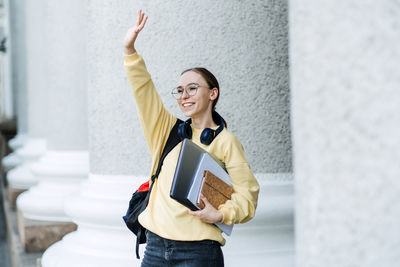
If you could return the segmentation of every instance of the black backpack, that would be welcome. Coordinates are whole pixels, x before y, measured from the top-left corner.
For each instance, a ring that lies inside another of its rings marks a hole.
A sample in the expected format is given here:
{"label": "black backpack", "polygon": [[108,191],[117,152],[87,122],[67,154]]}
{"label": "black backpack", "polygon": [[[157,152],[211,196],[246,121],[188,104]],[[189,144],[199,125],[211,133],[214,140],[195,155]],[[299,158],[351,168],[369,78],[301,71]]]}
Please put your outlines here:
{"label": "black backpack", "polygon": [[123,219],[128,228],[137,236],[136,245],[136,257],[140,260],[139,253],[139,244],[146,243],[145,228],[139,223],[138,218],[140,214],[144,211],[147,206],[149,199],[155,180],[159,174],[164,160],[167,155],[181,140],[178,135],[178,127],[183,121],[178,118],[175,124],[170,133],[158,164],[155,174],[151,176],[152,183],[149,189],[149,181],[141,185],[135,193],[134,192],[131,199],[129,202],[129,206],[125,216],[123,216]]}

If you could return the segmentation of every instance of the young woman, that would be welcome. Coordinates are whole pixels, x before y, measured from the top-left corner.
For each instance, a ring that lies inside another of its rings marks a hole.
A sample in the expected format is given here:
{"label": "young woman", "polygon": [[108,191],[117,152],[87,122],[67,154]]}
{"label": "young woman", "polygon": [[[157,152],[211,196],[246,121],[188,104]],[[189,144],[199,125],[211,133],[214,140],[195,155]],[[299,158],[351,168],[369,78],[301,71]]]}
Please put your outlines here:
{"label": "young woman", "polygon": [[[212,224],[222,222],[228,225],[246,222],[254,216],[258,198],[259,186],[250,169],[241,144],[233,134],[226,129],[226,125],[215,111],[215,107],[219,96],[219,85],[214,76],[204,68],[193,68],[183,72],[178,82],[178,86],[172,92],[185,116],[191,118],[186,123],[192,132],[191,140],[224,163],[233,184],[233,193],[231,199],[216,209],[202,196],[206,208],[193,212],[173,199],[169,195],[181,144],[177,145],[165,158],[159,177],[155,181],[148,205],[144,212],[139,217],[140,224],[146,228],[147,243],[143,260],[141,266],[224,266],[221,247],[225,242],[220,229]],[[126,71],[136,102],[139,120],[149,147],[152,158],[152,173],[154,173],[163,148],[171,130],[178,119],[165,109],[151,79],[143,60],[136,51],[134,44],[139,33],[144,27],[148,17],[139,9],[135,27],[128,30],[124,42],[124,63]],[[219,128],[223,129],[220,133],[206,142],[200,140],[204,129],[209,128],[215,130]]]}

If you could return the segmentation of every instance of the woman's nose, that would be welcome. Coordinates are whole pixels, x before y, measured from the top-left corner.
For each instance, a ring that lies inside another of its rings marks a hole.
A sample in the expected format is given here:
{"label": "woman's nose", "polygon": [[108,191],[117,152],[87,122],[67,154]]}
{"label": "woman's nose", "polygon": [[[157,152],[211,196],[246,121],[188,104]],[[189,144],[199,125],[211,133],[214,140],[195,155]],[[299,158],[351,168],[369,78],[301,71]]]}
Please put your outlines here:
{"label": "woman's nose", "polygon": [[190,97],[190,95],[188,93],[186,89],[184,90],[183,90],[181,98],[184,99],[186,99]]}

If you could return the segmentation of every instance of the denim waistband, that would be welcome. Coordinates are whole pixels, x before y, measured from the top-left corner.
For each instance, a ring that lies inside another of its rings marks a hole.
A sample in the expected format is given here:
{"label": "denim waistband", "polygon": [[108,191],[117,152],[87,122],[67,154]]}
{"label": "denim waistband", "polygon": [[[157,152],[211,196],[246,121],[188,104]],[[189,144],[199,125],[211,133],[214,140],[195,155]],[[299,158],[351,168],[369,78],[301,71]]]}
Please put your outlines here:
{"label": "denim waistband", "polygon": [[221,246],[221,245],[218,241],[206,239],[207,240],[201,240],[187,241],[173,240],[165,238],[162,237],[148,230],[146,230],[146,235],[150,235],[152,238],[159,239],[167,243],[174,244],[192,244],[190,243],[196,244],[215,245]]}

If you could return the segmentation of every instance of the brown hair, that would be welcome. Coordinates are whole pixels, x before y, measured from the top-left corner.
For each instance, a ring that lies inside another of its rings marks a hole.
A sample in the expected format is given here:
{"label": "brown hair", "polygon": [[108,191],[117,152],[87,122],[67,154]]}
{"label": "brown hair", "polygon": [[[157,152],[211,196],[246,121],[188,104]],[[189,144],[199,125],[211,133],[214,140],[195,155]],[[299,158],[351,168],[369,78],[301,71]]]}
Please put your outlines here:
{"label": "brown hair", "polygon": [[[210,71],[205,68],[200,67],[196,67],[194,68],[190,68],[185,70],[180,74],[182,75],[187,72],[192,71],[197,73],[202,76],[205,80],[210,89],[216,88],[218,89],[218,93],[217,98],[213,101],[212,108],[212,112],[215,112],[215,108],[218,101],[220,95],[220,91],[219,84],[216,78]],[[225,127],[227,127],[227,125],[226,121],[222,118],[222,119],[224,123]],[[218,121],[217,124],[219,123]]]}

